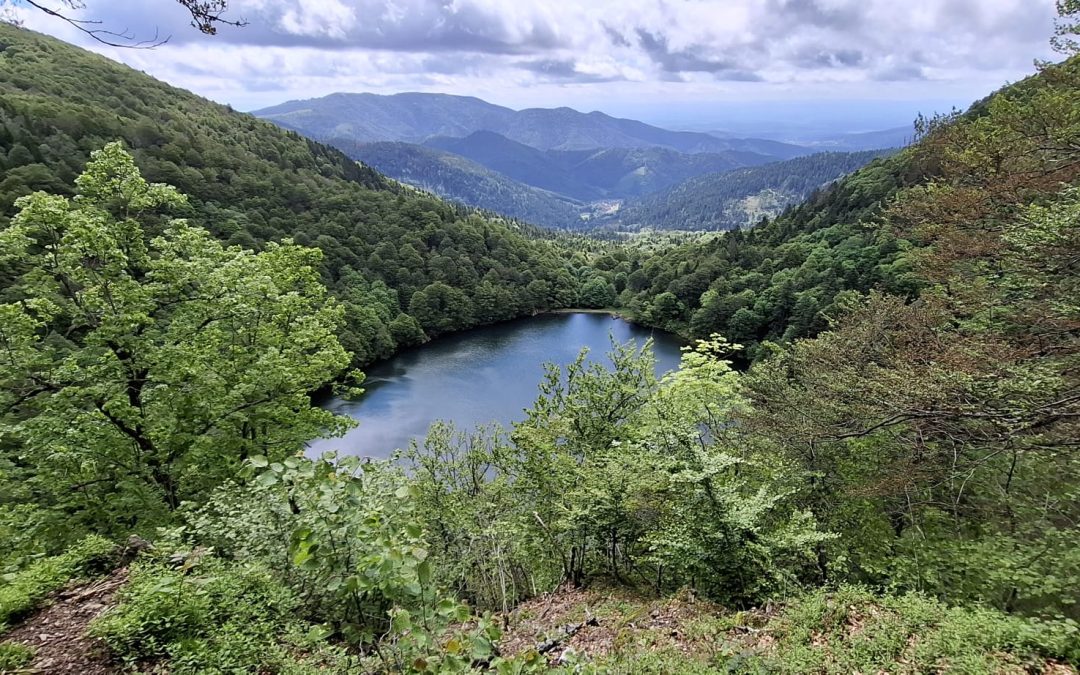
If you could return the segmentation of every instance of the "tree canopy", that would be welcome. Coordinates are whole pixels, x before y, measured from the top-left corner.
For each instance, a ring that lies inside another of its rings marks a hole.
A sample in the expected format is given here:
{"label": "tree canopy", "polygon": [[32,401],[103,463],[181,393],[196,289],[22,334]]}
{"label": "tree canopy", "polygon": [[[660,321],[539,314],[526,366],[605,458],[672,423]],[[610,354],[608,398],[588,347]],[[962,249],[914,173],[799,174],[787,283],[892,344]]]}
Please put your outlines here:
{"label": "tree canopy", "polygon": [[222,245],[205,230],[158,214],[184,206],[186,198],[170,186],[147,183],[118,142],[94,153],[71,198],[37,193],[18,199],[15,219],[0,235],[0,260],[17,274],[0,305],[0,338],[6,357],[0,368],[0,405],[12,422],[4,441],[19,445],[33,489],[47,502],[76,504],[104,522],[161,517],[154,505],[173,509],[231,474],[252,454],[287,455],[324,430],[339,428],[345,422],[311,405],[308,393],[342,374],[350,359],[334,335],[343,321],[343,309],[319,282],[319,250],[272,243],[259,253]]}

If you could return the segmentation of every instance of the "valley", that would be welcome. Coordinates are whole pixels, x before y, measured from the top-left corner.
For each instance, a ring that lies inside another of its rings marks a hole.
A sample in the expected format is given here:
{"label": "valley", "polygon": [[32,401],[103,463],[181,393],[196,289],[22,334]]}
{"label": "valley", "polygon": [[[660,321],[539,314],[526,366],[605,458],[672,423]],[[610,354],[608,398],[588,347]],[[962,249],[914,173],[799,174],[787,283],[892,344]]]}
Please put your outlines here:
{"label": "valley", "polygon": [[[754,3],[630,3],[631,13],[569,1],[554,15],[523,5],[393,4],[317,3],[147,3],[122,18],[177,28],[176,38],[143,44],[117,24],[112,3],[0,3],[0,673],[347,674],[1077,673],[1080,663],[1080,134],[1080,4],[1065,0],[1037,31],[1030,4],[927,5],[920,10],[876,4]],[[876,127],[814,118],[815,109],[853,120],[850,101],[820,94],[842,88],[872,111],[912,104],[961,82],[979,94],[961,111],[918,114],[909,133],[884,114]],[[686,119],[690,132],[563,104],[594,101]],[[503,91],[513,107],[433,89],[463,93]],[[781,121],[745,137],[723,129],[758,129],[761,110]],[[741,119],[718,119],[709,109],[745,108]]]}
{"label": "valley", "polygon": [[[720,137],[697,132],[674,132],[631,120],[564,108],[515,111],[470,98],[412,93],[387,97],[337,94],[318,100],[296,101],[254,112],[258,116],[323,141],[388,176],[453,201],[545,227],[570,230],[737,229],[777,215],[813,191],[904,143],[851,153],[825,152],[813,144],[804,146],[761,139]],[[681,200],[680,191],[697,193],[703,184],[725,196],[710,195],[712,217],[679,213],[680,206],[659,204]],[[904,138],[893,131],[879,135],[822,141],[821,146],[852,144],[857,147]],[[761,171],[734,173],[746,167],[763,167]]]}

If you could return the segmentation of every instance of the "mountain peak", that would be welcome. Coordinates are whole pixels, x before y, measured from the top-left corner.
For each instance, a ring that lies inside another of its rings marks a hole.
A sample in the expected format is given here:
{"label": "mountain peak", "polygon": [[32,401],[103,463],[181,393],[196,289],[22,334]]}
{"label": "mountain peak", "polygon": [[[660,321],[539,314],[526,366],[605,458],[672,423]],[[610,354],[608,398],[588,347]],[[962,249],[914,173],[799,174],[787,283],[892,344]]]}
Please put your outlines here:
{"label": "mountain peak", "polygon": [[436,93],[404,92],[388,96],[371,94],[335,95],[299,102],[289,102],[254,112],[257,116],[264,117],[317,139],[336,138],[359,142],[382,141],[422,142],[436,136],[466,137],[478,131],[493,132],[513,141],[541,150],[581,150],[620,147],[661,147],[685,153],[716,152],[746,149],[783,160],[809,152],[801,147],[772,141],[721,139],[705,133],[672,131],[637,121],[612,117],[600,111],[584,113],[569,107],[513,109],[493,104],[475,97]]}

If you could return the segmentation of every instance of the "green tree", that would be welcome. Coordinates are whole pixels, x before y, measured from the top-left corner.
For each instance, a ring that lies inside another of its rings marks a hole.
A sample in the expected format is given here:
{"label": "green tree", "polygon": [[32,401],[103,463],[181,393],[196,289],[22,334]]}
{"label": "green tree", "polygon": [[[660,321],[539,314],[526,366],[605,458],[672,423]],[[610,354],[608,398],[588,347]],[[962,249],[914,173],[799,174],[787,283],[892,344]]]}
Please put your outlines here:
{"label": "green tree", "polygon": [[20,456],[32,466],[35,486],[53,502],[65,502],[105,521],[123,514],[136,520],[151,519],[234,473],[246,456],[256,453],[281,456],[300,450],[306,440],[326,430],[342,430],[344,420],[313,406],[307,393],[343,373],[350,359],[335,337],[344,314],[319,281],[319,251],[286,244],[268,244],[261,254],[222,245],[205,231],[180,220],[162,221],[158,214],[184,205],[187,199],[170,186],[147,183],[119,142],[96,152],[77,182],[73,200],[38,192],[18,200],[19,213],[0,235],[0,261],[19,272],[0,309],[0,341],[7,356],[0,365],[0,408],[12,423],[7,428],[23,448]]}
{"label": "green tree", "polygon": [[410,300],[408,311],[421,325],[425,332],[430,335],[436,335],[466,327],[472,320],[472,309],[470,300],[461,290],[441,282],[436,282],[429,285],[421,291],[414,293]]}
{"label": "green tree", "polygon": [[682,304],[674,294],[669,292],[665,292],[656,296],[649,311],[650,320],[663,327],[669,326],[674,322],[679,320],[684,309]]}
{"label": "green tree", "polygon": [[424,333],[422,328],[417,320],[408,314],[401,313],[390,323],[389,328],[391,334],[395,342],[400,346],[412,346],[426,341],[427,337]]}
{"label": "green tree", "polygon": [[579,302],[583,307],[596,308],[600,308],[609,307],[613,305],[616,299],[616,295],[614,287],[603,278],[598,276],[586,282],[582,288],[579,298]]}

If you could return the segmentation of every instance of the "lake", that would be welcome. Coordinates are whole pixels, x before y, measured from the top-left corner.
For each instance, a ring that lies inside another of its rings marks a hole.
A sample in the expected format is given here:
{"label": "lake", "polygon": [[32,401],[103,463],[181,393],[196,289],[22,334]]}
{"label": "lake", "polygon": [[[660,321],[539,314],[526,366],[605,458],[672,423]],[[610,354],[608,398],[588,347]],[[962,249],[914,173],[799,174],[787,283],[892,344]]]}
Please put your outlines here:
{"label": "lake", "polygon": [[360,423],[342,438],[318,439],[309,443],[309,454],[313,456],[332,449],[344,454],[386,458],[396,449],[408,447],[411,439],[424,437],[432,422],[439,420],[453,422],[458,429],[469,430],[479,425],[497,422],[505,426],[524,418],[523,412],[535,402],[545,363],[564,365],[573,361],[583,347],[590,349],[589,360],[607,363],[612,339],[621,344],[633,339],[639,346],[653,337],[658,375],[678,367],[682,340],[669,333],[636,325],[616,317],[595,313],[565,313],[540,315],[448,335],[365,368],[364,395],[354,400],[330,398],[322,407],[354,418]]}

